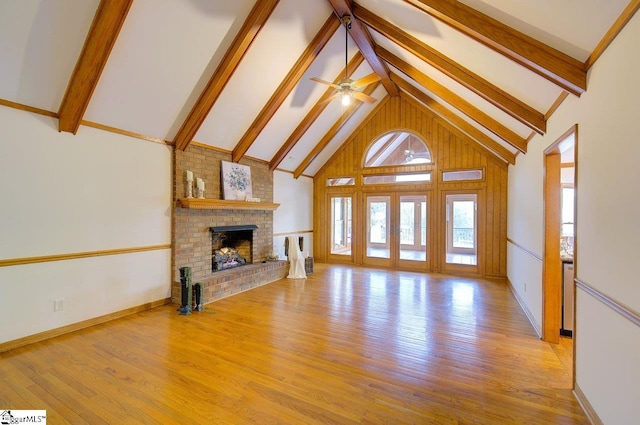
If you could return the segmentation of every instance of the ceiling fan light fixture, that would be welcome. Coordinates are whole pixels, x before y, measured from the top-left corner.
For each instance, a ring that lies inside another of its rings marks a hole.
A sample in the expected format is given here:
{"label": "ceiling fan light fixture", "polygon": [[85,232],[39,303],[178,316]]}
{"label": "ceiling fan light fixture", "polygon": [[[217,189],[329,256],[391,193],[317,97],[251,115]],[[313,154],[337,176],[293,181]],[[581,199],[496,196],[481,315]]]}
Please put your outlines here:
{"label": "ceiling fan light fixture", "polygon": [[339,81],[334,83],[317,78],[311,77],[312,81],[318,82],[335,88],[337,91],[322,102],[326,102],[340,97],[343,106],[349,106],[355,100],[370,103],[374,103],[376,99],[363,92],[355,90],[378,81],[379,77],[375,73],[364,77],[356,81],[349,78],[348,65],[348,41],[349,31],[352,26],[351,15],[344,15],[341,20],[345,28],[345,59],[344,78]]}
{"label": "ceiling fan light fixture", "polygon": [[341,97],[341,101],[343,106],[348,106],[351,104],[352,98],[351,93],[347,91],[346,91],[342,93]]}

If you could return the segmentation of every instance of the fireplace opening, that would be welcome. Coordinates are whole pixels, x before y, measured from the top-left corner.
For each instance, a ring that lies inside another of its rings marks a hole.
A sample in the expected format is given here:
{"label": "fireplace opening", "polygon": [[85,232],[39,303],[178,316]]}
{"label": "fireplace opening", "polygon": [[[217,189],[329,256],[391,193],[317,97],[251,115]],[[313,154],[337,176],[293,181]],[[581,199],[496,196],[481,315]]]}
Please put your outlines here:
{"label": "fireplace opening", "polygon": [[239,225],[235,226],[215,226],[210,228],[212,235],[212,272],[220,271],[253,263],[253,234],[257,227],[256,225]]}

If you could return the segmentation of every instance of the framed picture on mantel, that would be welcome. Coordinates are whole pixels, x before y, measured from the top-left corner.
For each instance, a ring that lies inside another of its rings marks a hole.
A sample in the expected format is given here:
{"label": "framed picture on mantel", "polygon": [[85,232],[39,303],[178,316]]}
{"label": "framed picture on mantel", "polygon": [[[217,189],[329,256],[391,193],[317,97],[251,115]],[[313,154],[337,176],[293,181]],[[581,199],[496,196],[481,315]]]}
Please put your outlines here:
{"label": "framed picture on mantel", "polygon": [[226,161],[221,161],[221,179],[223,187],[223,198],[226,200],[239,200],[244,201],[248,198],[252,198],[253,196],[252,190],[251,173],[250,167],[248,166]]}

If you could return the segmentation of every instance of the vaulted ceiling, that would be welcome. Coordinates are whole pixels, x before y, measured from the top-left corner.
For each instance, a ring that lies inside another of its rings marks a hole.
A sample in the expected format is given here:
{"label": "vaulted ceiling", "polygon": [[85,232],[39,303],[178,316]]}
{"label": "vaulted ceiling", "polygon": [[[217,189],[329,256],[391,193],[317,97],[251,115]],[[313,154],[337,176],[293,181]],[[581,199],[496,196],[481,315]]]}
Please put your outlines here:
{"label": "vaulted ceiling", "polygon": [[[526,1],[498,0],[214,0],[5,0],[0,3],[0,103],[56,117],[61,131],[79,133],[84,124],[186,149],[193,143],[231,152],[234,162],[249,157],[268,162],[272,168],[313,176],[357,127],[387,96],[406,95],[421,103],[507,163],[514,163],[518,154],[526,154],[528,141],[536,134],[546,133],[546,122],[566,96],[581,96],[588,88],[588,71],[608,44],[640,6],[640,0],[546,0]],[[309,79],[313,77],[337,83],[347,72],[354,80],[374,74],[373,83],[360,89],[378,100],[372,104],[356,101],[345,108],[338,99],[327,100],[336,90]],[[341,18],[351,16],[349,34]]]}

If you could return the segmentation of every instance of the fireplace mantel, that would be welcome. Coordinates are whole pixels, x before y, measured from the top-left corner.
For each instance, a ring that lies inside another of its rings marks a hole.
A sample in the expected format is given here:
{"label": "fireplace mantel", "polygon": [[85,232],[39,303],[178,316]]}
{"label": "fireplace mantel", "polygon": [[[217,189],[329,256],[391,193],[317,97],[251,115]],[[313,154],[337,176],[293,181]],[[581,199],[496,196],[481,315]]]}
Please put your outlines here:
{"label": "fireplace mantel", "polygon": [[276,203],[239,201],[212,199],[186,198],[179,198],[178,201],[183,208],[194,209],[225,210],[251,210],[272,211],[277,209],[280,204]]}

